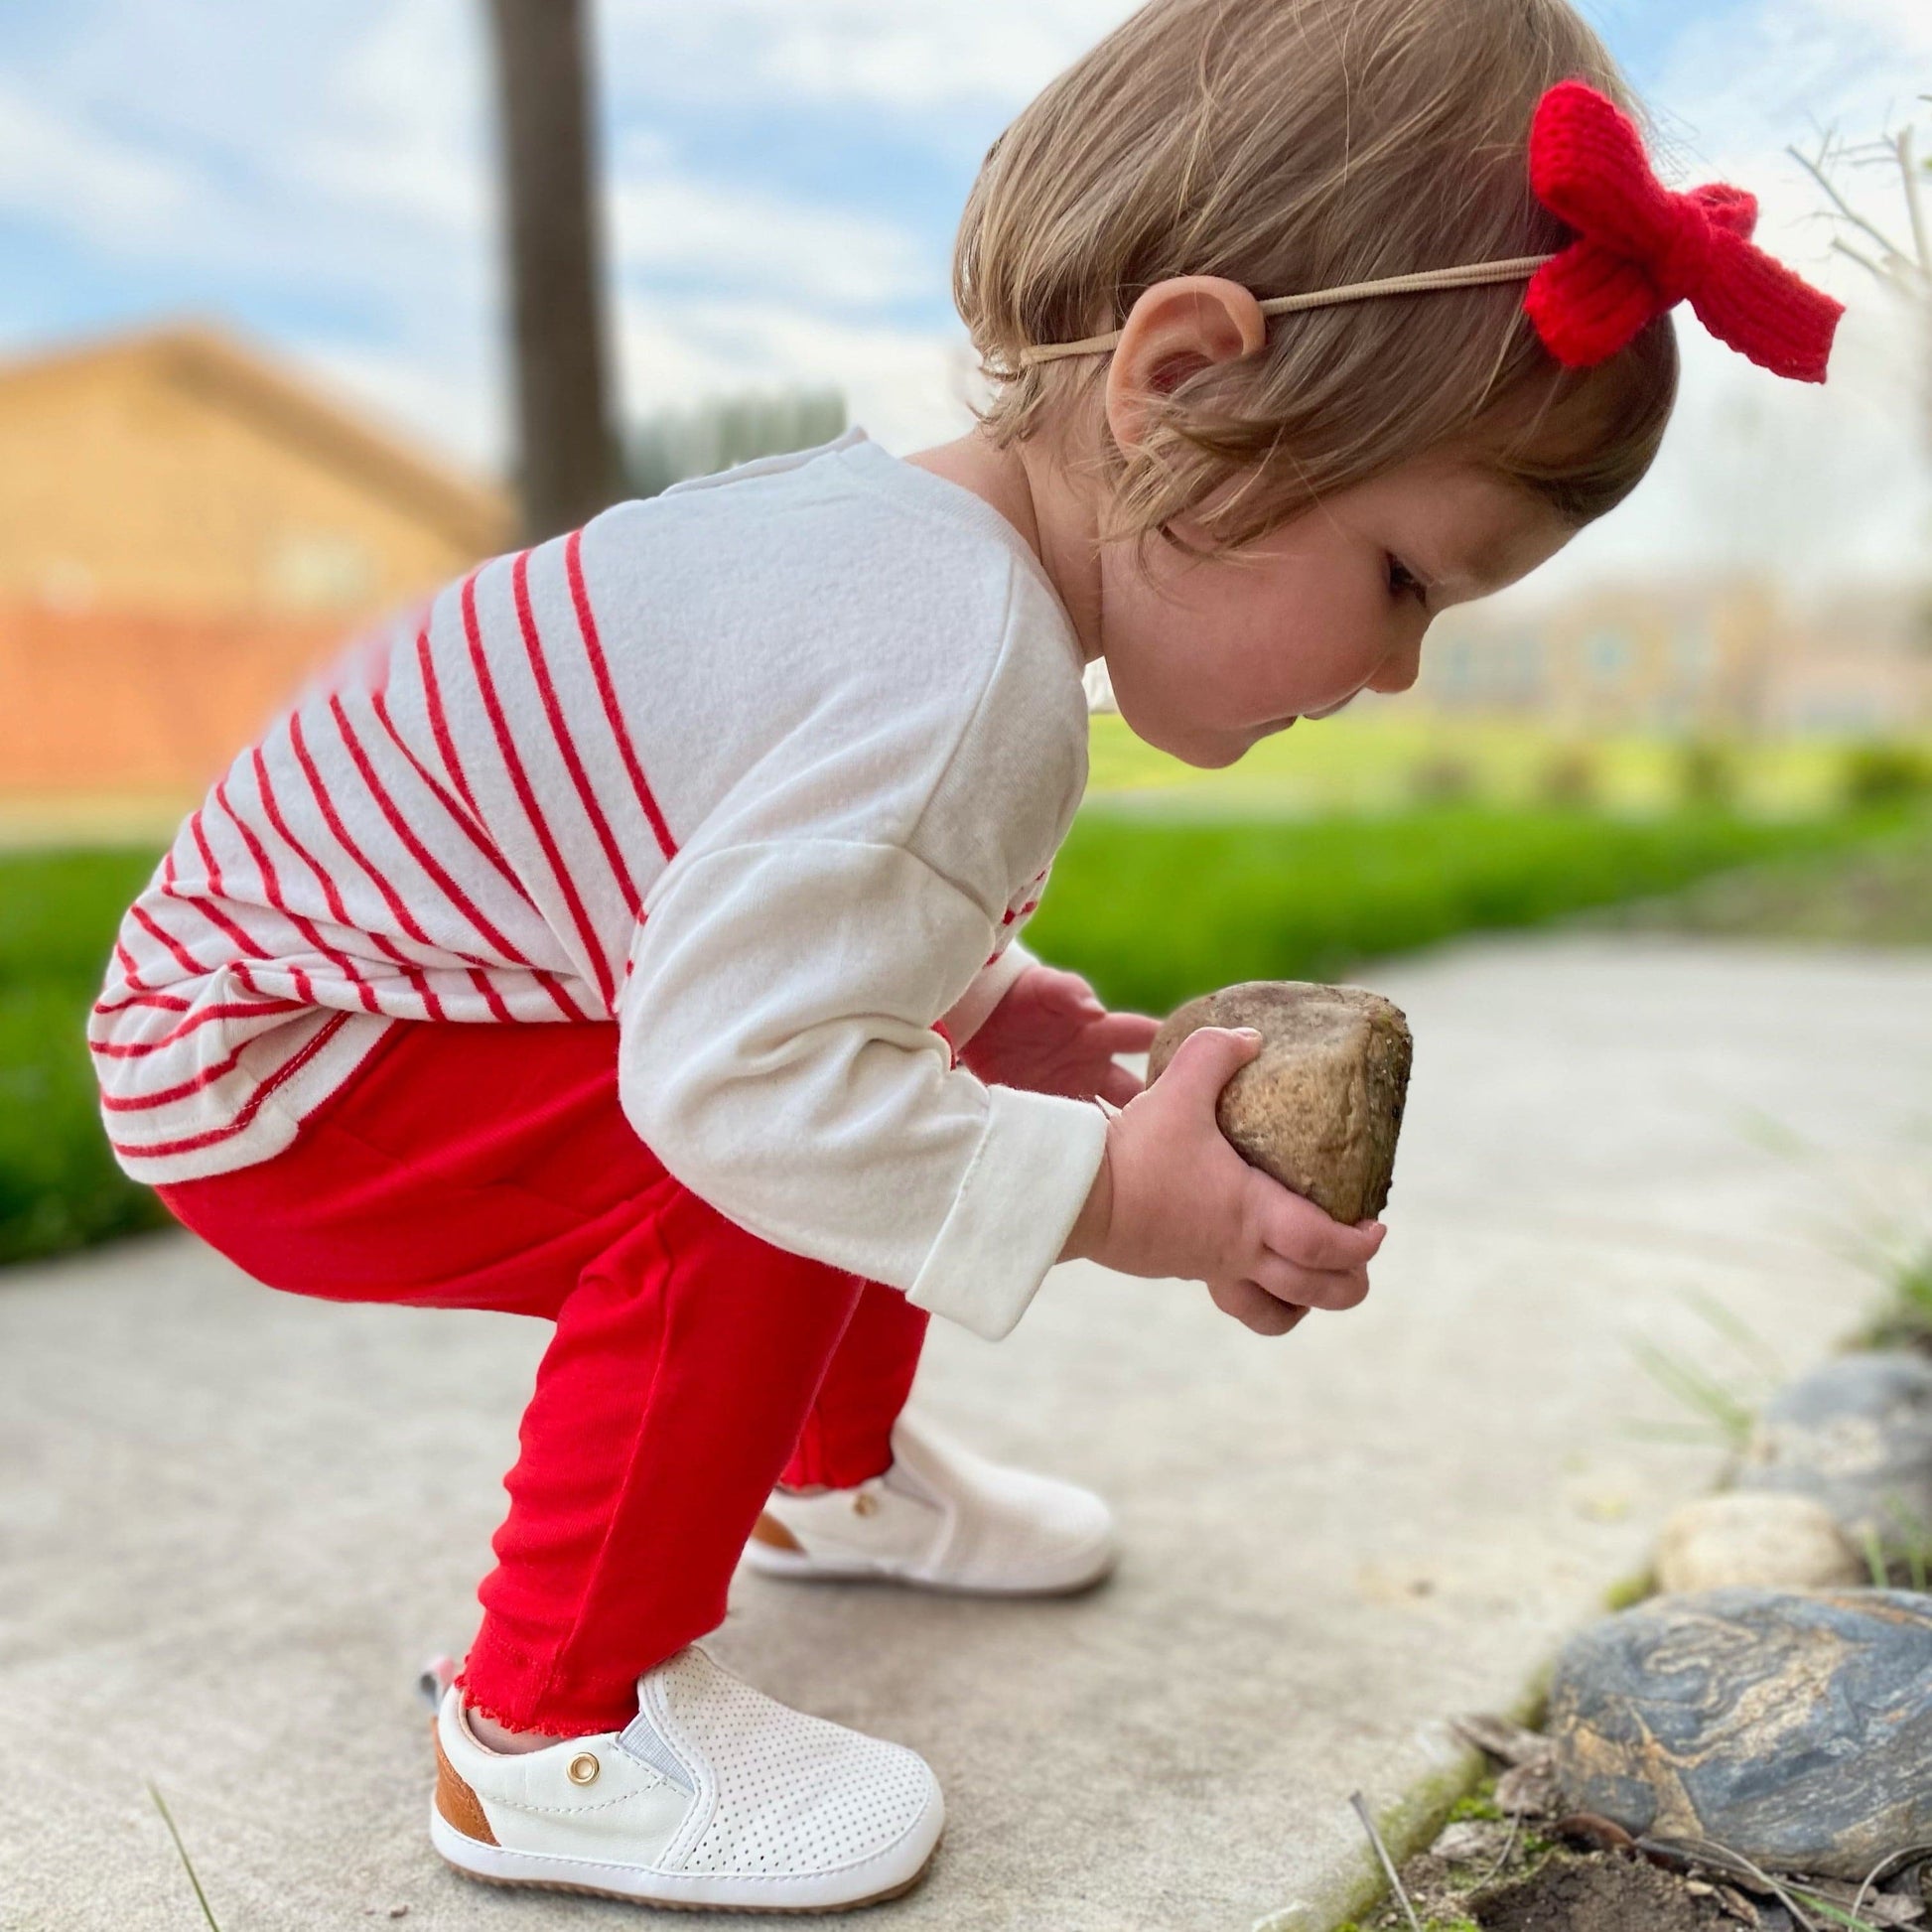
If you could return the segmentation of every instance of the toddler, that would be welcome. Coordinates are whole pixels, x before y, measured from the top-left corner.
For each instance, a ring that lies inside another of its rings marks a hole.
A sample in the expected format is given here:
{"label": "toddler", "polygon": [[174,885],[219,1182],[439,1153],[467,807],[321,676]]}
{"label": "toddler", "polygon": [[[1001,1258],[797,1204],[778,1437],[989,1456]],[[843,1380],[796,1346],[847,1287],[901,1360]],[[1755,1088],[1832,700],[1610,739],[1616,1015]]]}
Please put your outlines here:
{"label": "toddler", "polygon": [[941,1831],[940,1790],[915,1753],[787,1710],[725,1672],[696,1642],[721,1621],[733,1568],[989,1593],[1077,1590],[1113,1560],[1108,1509],[1082,1488],[992,1462],[902,1414],[930,1314],[1005,1336],[1059,1259],[1204,1284],[1217,1308],[1263,1335],[1362,1300],[1381,1227],[1339,1225],[1244,1164],[1215,1129],[1214,1101],[1255,1036],[1199,1032],[1149,1092],[1116,1061],[1154,1033],[1021,946],[1086,778],[1086,669],[1102,661],[1129,727],[1192,765],[1229,765],[1265,736],[1413,682],[1431,618],[1523,577],[1633,487],[1657,450],[1677,380],[1669,306],[1687,295],[1725,339],[1784,374],[1821,376],[1836,309],[1751,248],[1749,199],[1720,188],[1670,196],[1648,176],[1612,63],[1564,0],[1153,0],[1047,88],[995,145],[970,195],[956,254],[955,293],[992,386],[976,430],[903,461],[859,434],[611,509],[581,531],[482,566],[276,724],[213,787],[125,920],[90,1032],[114,1148],[185,1223],[268,1286],[321,1298],[523,1311],[555,1324],[526,1413],[477,1638],[436,1722],[435,1850],[477,1877],[681,1906],[826,1910],[889,1896],[917,1881]]}

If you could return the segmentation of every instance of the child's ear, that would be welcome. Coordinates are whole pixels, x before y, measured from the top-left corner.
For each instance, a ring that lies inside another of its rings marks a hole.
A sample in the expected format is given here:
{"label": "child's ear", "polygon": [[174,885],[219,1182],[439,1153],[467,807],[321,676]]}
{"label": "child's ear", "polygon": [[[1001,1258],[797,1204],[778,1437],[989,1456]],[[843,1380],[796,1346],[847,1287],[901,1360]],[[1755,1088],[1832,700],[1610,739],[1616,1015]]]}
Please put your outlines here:
{"label": "child's ear", "polygon": [[1223,278],[1198,275],[1167,279],[1146,289],[1133,305],[1114,349],[1106,383],[1105,406],[1110,429],[1123,451],[1137,447],[1144,433],[1148,398],[1169,392],[1204,366],[1249,355],[1266,345],[1266,325],[1258,301],[1245,286]]}

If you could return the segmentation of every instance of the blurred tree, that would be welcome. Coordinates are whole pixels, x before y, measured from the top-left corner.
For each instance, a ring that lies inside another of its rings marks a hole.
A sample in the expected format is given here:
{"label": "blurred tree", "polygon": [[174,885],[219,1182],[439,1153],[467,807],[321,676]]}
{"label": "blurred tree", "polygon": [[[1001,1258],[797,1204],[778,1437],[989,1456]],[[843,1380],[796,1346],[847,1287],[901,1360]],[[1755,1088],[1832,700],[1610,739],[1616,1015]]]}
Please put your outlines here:
{"label": "blurred tree", "polygon": [[594,188],[590,56],[582,0],[487,0],[499,103],[500,179],[508,256],[517,416],[515,475],[525,539],[533,542],[583,523],[620,493],[620,466],[607,397],[607,360]]}
{"label": "blurred tree", "polygon": [[[1932,224],[1926,211],[1924,184],[1932,175],[1932,161],[1917,156],[1913,128],[1909,126],[1870,142],[1849,145],[1833,131],[1824,136],[1815,155],[1808,155],[1794,146],[1787,149],[1825,193],[1831,205],[1831,216],[1857,240],[1838,234],[1833,248],[1854,260],[1916,309],[1922,331],[1921,403],[1927,443],[1932,446]],[[1901,244],[1857,208],[1838,179],[1846,165],[1857,167],[1878,166],[1899,176],[1909,240]],[[1932,104],[1932,93],[1918,98]]]}
{"label": "blurred tree", "polygon": [[630,434],[625,452],[626,483],[637,496],[653,496],[676,482],[711,474],[759,457],[810,448],[838,437],[848,425],[845,397],[836,388],[709,398],[686,410],[661,410],[643,419]]}

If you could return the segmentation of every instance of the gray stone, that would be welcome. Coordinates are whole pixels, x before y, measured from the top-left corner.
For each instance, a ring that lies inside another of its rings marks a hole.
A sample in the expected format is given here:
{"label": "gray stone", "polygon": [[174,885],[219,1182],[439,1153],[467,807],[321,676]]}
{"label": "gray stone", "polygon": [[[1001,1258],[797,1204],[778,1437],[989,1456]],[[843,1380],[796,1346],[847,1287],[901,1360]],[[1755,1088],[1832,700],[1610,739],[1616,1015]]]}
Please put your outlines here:
{"label": "gray stone", "polygon": [[1511,1828],[1498,1821],[1474,1819],[1452,1822],[1445,1827],[1429,1849],[1434,1857],[1452,1863],[1499,1863],[1511,1838]]}
{"label": "gray stone", "polygon": [[1862,1551],[1875,1535],[1888,1555],[1932,1547],[1932,1364],[1914,1352],[1883,1351],[1849,1354],[1824,1365],[1780,1390],[1766,1406],[1750,1438],[1737,1480],[1740,1487],[1808,1495],[1823,1505]]}
{"label": "gray stone", "polygon": [[1565,1799],[1574,1809],[1601,1814],[1635,1834],[1708,1839],[1772,1868],[1860,1879],[1891,1851],[1932,1838],[1932,1601],[1914,1592],[1871,1589],[1789,1591],[1738,1588],[1660,1598],[1587,1627],[1563,1647],[1551,1689],[1550,1723]]}
{"label": "gray stone", "polygon": [[1243,1157],[1343,1223],[1379,1214],[1386,1205],[1411,1065],[1412,1043],[1405,1016],[1390,1001],[1362,989],[1292,982],[1250,982],[1196,999],[1178,1009],[1166,1021],[1149,1053],[1149,1079],[1157,1079],[1184,1037],[1201,1027],[1253,1028],[1264,1036],[1261,1051],[1228,1082],[1216,1113],[1222,1131]]}
{"label": "gray stone", "polygon": [[1868,1581],[1867,1567],[1827,1509],[1813,1498],[1795,1493],[1734,1490],[1702,1498],[1675,1511],[1659,1537],[1655,1562],[1658,1587],[1665,1592],[1686,1592],[1740,1586],[1807,1587],[1845,1587]]}

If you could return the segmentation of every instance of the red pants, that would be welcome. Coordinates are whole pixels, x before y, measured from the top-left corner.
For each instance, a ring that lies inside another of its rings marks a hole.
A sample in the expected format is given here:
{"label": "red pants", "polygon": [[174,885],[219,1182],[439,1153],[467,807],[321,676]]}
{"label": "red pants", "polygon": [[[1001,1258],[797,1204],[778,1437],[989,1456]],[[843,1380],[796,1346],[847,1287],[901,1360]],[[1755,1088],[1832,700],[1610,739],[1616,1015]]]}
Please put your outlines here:
{"label": "red pants", "polygon": [[635,1713],[635,1677],[722,1621],[731,1574],[772,1483],[852,1485],[890,1464],[890,1431],[909,1391],[928,1317],[897,1291],[775,1248],[741,1229],[671,1177],[624,1120],[616,1095],[616,1027],[598,1024],[489,1027],[401,1022],[285,1153],[261,1165],[158,1190],[179,1219],[256,1278],[275,1288],[337,1300],[494,1310],[543,1316],[556,1322],[522,1425],[507,1516],[492,1542],[498,1564],[479,1588],[485,1615],[462,1677],[471,1703],[509,1726],[566,1735],[618,1727]]}

